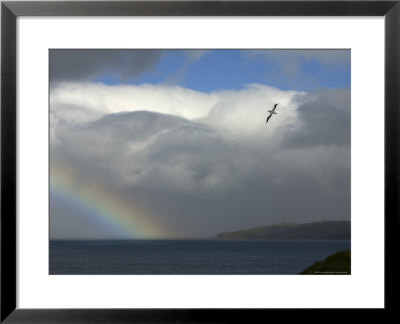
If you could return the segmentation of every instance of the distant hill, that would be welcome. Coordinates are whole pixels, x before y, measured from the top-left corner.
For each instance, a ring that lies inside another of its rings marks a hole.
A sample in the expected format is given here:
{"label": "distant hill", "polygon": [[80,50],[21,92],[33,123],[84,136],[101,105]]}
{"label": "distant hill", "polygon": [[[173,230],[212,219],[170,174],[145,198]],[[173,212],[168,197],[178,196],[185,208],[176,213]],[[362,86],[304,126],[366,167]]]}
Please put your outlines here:
{"label": "distant hill", "polygon": [[346,250],[348,251],[343,251],[335,253],[329,256],[325,260],[315,262],[313,265],[301,272],[301,274],[351,274],[351,254],[350,250]]}
{"label": "distant hill", "polygon": [[220,233],[215,237],[218,239],[266,239],[270,240],[274,239],[279,240],[350,240],[351,230],[350,231],[351,226],[350,221],[324,221],[322,222],[316,222],[300,224],[286,223],[281,223],[268,226],[258,227],[245,230],[240,230],[232,232],[224,232]]}

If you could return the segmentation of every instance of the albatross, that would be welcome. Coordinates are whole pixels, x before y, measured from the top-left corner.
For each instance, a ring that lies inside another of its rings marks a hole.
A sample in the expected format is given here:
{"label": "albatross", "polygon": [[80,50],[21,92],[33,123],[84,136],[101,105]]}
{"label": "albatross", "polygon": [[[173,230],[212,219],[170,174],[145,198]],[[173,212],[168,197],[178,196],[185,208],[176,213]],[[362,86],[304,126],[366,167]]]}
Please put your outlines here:
{"label": "albatross", "polygon": [[271,108],[273,109],[268,111],[270,114],[266,120],[266,124],[267,123],[273,114],[277,114],[275,111],[276,108],[278,104],[275,104],[273,108]]}

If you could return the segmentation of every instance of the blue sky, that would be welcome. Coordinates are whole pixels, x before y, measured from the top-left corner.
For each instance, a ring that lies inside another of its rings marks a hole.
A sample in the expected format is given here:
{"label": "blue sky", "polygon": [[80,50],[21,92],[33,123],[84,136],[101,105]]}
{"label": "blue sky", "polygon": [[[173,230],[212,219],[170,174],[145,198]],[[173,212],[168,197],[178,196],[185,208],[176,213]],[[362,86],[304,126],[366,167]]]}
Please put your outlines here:
{"label": "blue sky", "polygon": [[350,66],[350,50],[203,50],[168,50],[163,52],[151,67],[132,77],[123,78],[114,70],[106,71],[100,75],[95,76],[92,80],[110,85],[121,84],[140,84],[144,83],[177,85],[204,92],[224,90],[237,90],[248,84],[255,83],[264,84],[286,90],[311,91],[322,88],[349,88],[351,83]]}

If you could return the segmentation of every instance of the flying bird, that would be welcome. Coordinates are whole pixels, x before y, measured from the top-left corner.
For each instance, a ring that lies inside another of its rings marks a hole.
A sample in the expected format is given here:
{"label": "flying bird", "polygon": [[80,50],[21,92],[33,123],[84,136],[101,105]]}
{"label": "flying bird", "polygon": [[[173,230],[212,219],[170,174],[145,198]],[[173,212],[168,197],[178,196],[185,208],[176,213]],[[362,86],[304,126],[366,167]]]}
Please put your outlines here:
{"label": "flying bird", "polygon": [[268,111],[270,114],[266,120],[266,124],[267,123],[273,114],[277,114],[275,111],[276,108],[278,104],[275,104],[273,108],[271,108],[273,109]]}

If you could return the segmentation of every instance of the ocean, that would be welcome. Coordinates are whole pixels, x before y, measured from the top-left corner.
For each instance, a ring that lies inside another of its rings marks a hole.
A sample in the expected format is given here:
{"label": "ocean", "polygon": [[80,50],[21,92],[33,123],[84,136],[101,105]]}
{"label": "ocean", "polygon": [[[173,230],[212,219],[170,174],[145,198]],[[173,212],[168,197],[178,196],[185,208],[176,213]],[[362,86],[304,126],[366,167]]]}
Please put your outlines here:
{"label": "ocean", "polygon": [[146,274],[150,275],[163,274],[179,275],[192,274],[213,275],[218,274],[222,275],[237,274],[249,275],[298,274],[316,261],[322,260],[329,255],[336,252],[350,249],[350,240],[293,241],[261,240],[134,240],[102,241],[77,241],[57,240],[50,241],[49,274],[56,275],[90,275],[137,275]]}

